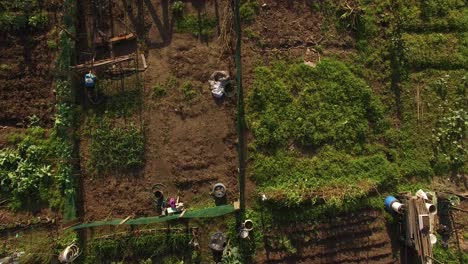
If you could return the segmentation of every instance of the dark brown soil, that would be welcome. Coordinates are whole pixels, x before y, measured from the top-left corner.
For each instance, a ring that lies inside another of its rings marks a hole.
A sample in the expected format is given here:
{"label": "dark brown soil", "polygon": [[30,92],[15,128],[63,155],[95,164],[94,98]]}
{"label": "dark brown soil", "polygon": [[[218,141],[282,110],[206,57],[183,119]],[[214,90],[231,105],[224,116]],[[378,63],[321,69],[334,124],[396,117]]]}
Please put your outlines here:
{"label": "dark brown soil", "polygon": [[[35,116],[40,119],[40,124],[46,127],[50,127],[52,123],[55,102],[54,97],[54,79],[55,56],[56,50],[50,47],[47,42],[56,40],[57,35],[52,33],[56,18],[51,11],[58,6],[46,5],[50,12],[50,23],[47,28],[34,30],[29,28],[23,32],[11,34],[0,32],[0,139],[0,148],[8,147],[7,140],[8,135],[15,133],[23,133],[25,128],[28,124],[30,117]],[[38,212],[11,212],[7,207],[7,201],[0,205],[0,224],[11,225],[30,222],[37,217],[46,217],[60,219],[59,215],[47,209],[43,209]]]}
{"label": "dark brown soil", "polygon": [[50,124],[54,105],[53,82],[54,52],[47,45],[47,40],[50,39],[46,31],[37,33],[28,32],[26,36],[9,37],[0,42],[0,64],[3,68],[0,72],[0,110],[0,125],[5,125],[22,126],[27,123],[28,117],[35,115],[48,124]]}
{"label": "dark brown soil", "polygon": [[[160,46],[153,44],[164,42],[157,28],[150,28],[147,41],[149,48],[146,57],[148,68],[144,74],[146,91],[144,101],[145,109],[143,115],[146,128],[146,164],[142,171],[134,175],[111,175],[107,177],[95,177],[83,175],[84,220],[99,220],[107,218],[125,217],[132,214],[139,215],[155,215],[156,211],[152,202],[153,195],[150,190],[155,183],[163,183],[166,197],[179,197],[189,207],[206,207],[215,203],[210,195],[212,185],[220,181],[227,186],[229,203],[237,199],[237,160],[234,98],[227,98],[221,101],[214,100],[208,88],[208,78],[214,70],[230,70],[229,65],[231,61],[221,56],[220,43],[216,38],[208,42],[202,42],[190,34],[172,34],[170,42]],[[152,90],[155,85],[164,83],[171,78],[177,80],[178,85],[166,91],[166,95],[160,98],[153,98]],[[180,87],[184,82],[190,82],[196,91],[193,99],[186,99]],[[214,6],[208,4],[204,6],[206,13],[214,14]],[[148,13],[145,20],[150,21],[155,17]],[[155,10],[161,10],[159,5],[155,4]]]}
{"label": "dark brown soil", "polygon": [[[385,222],[382,213],[370,210],[364,210],[355,213],[355,215],[337,216],[321,223],[299,223],[284,227],[276,228],[265,233],[265,251],[258,253],[256,261],[260,263],[358,263],[399,263],[398,259],[394,256],[392,246],[386,229]],[[281,240],[287,237],[297,252],[293,252],[286,250]]]}

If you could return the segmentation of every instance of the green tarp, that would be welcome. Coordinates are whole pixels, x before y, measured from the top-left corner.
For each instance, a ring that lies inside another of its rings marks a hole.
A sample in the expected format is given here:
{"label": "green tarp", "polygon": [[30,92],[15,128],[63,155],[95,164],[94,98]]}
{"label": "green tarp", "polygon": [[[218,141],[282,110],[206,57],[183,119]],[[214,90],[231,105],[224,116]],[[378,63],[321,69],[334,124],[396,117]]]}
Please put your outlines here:
{"label": "green tarp", "polygon": [[[172,220],[179,219],[202,218],[208,218],[217,217],[231,213],[235,211],[234,206],[232,205],[224,205],[220,206],[190,211],[186,211],[184,215],[180,218],[181,214],[176,214],[168,216],[162,216],[146,217],[134,219],[130,219],[123,224],[128,225],[138,225],[160,223]],[[123,219],[113,219],[115,220],[103,221],[97,221],[89,223],[85,223],[72,227],[73,230],[84,228],[96,227],[106,225],[118,225]]]}

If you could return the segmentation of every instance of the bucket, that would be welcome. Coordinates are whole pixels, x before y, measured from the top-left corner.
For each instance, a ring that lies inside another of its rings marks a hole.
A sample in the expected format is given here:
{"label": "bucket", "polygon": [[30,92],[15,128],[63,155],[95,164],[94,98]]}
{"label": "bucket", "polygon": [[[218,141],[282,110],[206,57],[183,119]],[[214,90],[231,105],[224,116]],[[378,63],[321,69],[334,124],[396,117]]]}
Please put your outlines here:
{"label": "bucket", "polygon": [[385,198],[384,204],[386,209],[391,212],[392,211],[396,212],[397,213],[402,213],[404,208],[404,205],[399,202],[394,196],[389,196]]}
{"label": "bucket", "polygon": [[390,211],[391,211],[391,205],[394,201],[398,201],[397,200],[394,196],[387,196],[384,202],[385,208]]}
{"label": "bucket", "polygon": [[220,183],[216,183],[213,187],[212,192],[215,197],[219,199],[224,197],[226,194],[226,188],[224,184]]}
{"label": "bucket", "polygon": [[154,193],[155,198],[158,199],[158,200],[163,198],[163,192],[160,190],[156,190]]}
{"label": "bucket", "polygon": [[211,236],[211,240],[209,246],[212,250],[219,252],[222,252],[226,246],[227,245],[226,240],[227,242],[227,237],[221,232],[216,232]]}
{"label": "bucket", "polygon": [[249,219],[248,219],[244,221],[243,226],[247,231],[251,231],[253,228],[253,221]]}
{"label": "bucket", "polygon": [[248,238],[249,234],[249,230],[248,230],[245,228],[241,228],[240,233],[239,231],[239,236],[243,239],[244,239]]}
{"label": "bucket", "polygon": [[430,214],[435,214],[437,213],[437,209],[435,205],[429,203],[425,203],[427,209]]}

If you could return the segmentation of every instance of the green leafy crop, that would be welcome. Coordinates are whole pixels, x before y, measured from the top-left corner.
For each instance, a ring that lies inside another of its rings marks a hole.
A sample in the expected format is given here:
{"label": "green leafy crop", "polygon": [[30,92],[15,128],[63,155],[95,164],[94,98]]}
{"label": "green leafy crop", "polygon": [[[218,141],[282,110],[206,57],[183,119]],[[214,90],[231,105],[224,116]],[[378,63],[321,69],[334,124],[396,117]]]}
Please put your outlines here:
{"label": "green leafy crop", "polygon": [[117,170],[129,170],[139,168],[144,164],[144,140],[143,131],[139,128],[132,124],[125,127],[115,126],[107,117],[102,118],[94,118],[91,120],[87,134],[90,138],[90,142],[89,146],[90,158],[88,162],[88,167],[96,173],[106,173]]}
{"label": "green leafy crop", "polygon": [[163,259],[169,257],[173,254],[182,257],[191,252],[189,243],[190,237],[185,234],[174,233],[169,235],[165,234],[156,234],[148,233],[146,234],[141,234],[127,235],[110,238],[100,239],[95,239],[90,241],[87,247],[87,251],[85,263],[106,263],[107,261],[134,260],[146,260],[151,259],[158,260],[158,264]]}
{"label": "green leafy crop", "polygon": [[188,16],[181,17],[177,19],[175,25],[177,32],[182,33],[190,33],[196,37],[207,38],[211,37],[214,33],[214,29],[216,26],[216,19],[212,17],[205,15],[196,16],[192,15],[186,15]]}
{"label": "green leafy crop", "polygon": [[40,201],[47,200],[47,192],[41,194],[42,189],[46,190],[53,181],[53,175],[51,163],[48,161],[52,154],[52,148],[51,141],[46,139],[45,130],[39,127],[34,127],[29,129],[28,133],[24,139],[19,143],[17,148],[8,148],[0,150],[0,180],[1,186],[0,193],[6,193],[11,194],[12,198],[10,205],[13,210],[35,205]]}

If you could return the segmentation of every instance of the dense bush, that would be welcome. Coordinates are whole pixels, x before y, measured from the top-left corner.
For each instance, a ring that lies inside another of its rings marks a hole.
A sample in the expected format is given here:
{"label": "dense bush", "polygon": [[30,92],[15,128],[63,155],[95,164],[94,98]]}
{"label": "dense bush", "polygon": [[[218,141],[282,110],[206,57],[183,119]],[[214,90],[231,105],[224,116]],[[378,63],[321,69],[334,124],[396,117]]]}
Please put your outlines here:
{"label": "dense bush", "polygon": [[[287,64],[283,62],[274,63],[271,67],[258,67],[255,72],[255,80],[247,101],[248,124],[255,137],[252,147],[258,152],[253,157],[253,168],[252,177],[260,186],[261,191],[274,200],[290,206],[299,204],[311,199],[322,198],[331,203],[340,203],[345,199],[355,199],[366,194],[375,188],[392,186],[397,182],[391,177],[398,177],[399,173],[397,167],[388,160],[386,148],[373,147],[372,138],[386,130],[381,103],[375,98],[370,89],[363,80],[355,76],[343,63],[332,60],[324,60],[314,68],[301,64]],[[305,153],[313,153],[313,157],[308,157]]]}
{"label": "dense bush", "polygon": [[269,67],[260,67],[256,69],[254,85],[247,101],[247,106],[249,126],[256,138],[255,142],[256,146],[269,148],[286,146],[292,143],[305,147],[317,148],[327,144],[334,144],[339,148],[351,148],[358,144],[363,144],[370,133],[382,131],[385,125],[383,121],[381,105],[372,95],[371,91],[364,81],[358,78],[342,63],[331,60],[325,60],[316,67],[312,68],[303,64],[293,64],[277,63]]}
{"label": "dense bush", "polygon": [[447,69],[466,68],[468,64],[468,58],[467,54],[468,48],[468,37],[467,33],[448,34],[434,33],[429,34],[403,34],[403,40],[407,49],[407,56],[410,66],[415,69],[428,68],[440,68]]}

